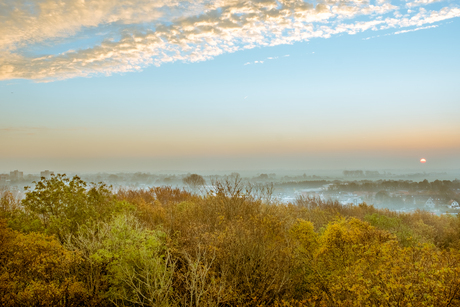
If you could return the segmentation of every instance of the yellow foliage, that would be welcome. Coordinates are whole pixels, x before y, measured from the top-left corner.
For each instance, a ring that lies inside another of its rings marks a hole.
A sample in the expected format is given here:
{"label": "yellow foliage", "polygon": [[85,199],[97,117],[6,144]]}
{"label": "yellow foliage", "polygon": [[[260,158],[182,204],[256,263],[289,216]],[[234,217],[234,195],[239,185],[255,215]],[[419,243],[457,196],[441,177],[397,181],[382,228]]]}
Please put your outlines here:
{"label": "yellow foliage", "polygon": [[323,303],[329,306],[446,306],[449,302],[454,305],[460,304],[460,281],[458,277],[460,272],[460,254],[456,251],[438,251],[434,246],[426,245],[421,245],[413,247],[401,247],[392,235],[386,232],[378,230],[367,223],[356,219],[341,219],[335,222],[330,223],[319,239],[319,244],[313,258],[308,259],[307,254],[305,263],[310,269],[311,275],[308,280],[311,293],[308,298],[318,304]]}
{"label": "yellow foliage", "polygon": [[[78,180],[82,188],[75,193],[62,196],[56,187],[67,186],[67,181],[58,184],[42,183],[39,192],[28,195],[30,206],[20,210],[10,205],[16,202],[8,196],[0,202],[0,211],[10,224],[24,233],[8,229],[5,222],[0,222],[0,306],[110,305],[114,303],[127,306],[160,304],[175,306],[290,306],[460,306],[460,217],[436,216],[426,212],[401,213],[379,209],[363,204],[356,206],[343,206],[336,202],[322,202],[316,199],[301,199],[295,204],[281,204],[251,195],[238,178],[216,184],[215,191],[202,196],[169,187],[159,187],[146,190],[123,190],[114,195],[104,188],[101,193],[88,194],[84,183]],[[37,233],[23,234],[35,229],[26,223],[31,212],[49,229],[52,222],[56,234],[62,234],[61,243],[68,233],[75,244],[66,243],[66,249],[56,239]],[[124,227],[117,228],[116,237],[108,235],[108,229],[96,227],[112,216],[116,211],[121,219],[129,217],[129,224],[139,231]],[[162,252],[152,253],[154,244],[143,234],[157,234]],[[49,194],[59,201],[51,208],[42,196]],[[47,209],[67,209],[64,215],[56,215]],[[86,222],[87,216],[98,220],[96,224]],[[74,210],[62,204],[75,202]],[[83,237],[84,228],[93,231]],[[115,205],[128,209],[119,211]],[[69,228],[65,233],[61,231],[64,226]],[[106,206],[113,203],[113,209]]]}
{"label": "yellow foliage", "polygon": [[77,255],[65,249],[56,239],[38,233],[23,234],[7,229],[4,222],[0,222],[0,236],[2,243],[0,247],[0,306],[77,306],[86,301],[88,297],[83,284],[75,280],[72,274],[72,269],[79,260]]}

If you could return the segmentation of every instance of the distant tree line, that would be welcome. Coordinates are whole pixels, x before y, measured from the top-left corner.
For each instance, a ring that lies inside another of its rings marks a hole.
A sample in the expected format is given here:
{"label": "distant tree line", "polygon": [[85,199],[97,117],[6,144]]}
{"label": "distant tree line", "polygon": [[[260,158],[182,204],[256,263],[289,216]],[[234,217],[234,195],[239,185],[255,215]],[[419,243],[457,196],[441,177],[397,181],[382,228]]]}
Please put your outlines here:
{"label": "distant tree line", "polygon": [[273,185],[276,187],[286,187],[305,188],[318,188],[331,183],[331,181],[323,180],[306,180],[304,181],[292,181],[276,183]]}
{"label": "distant tree line", "polygon": [[430,193],[439,197],[445,201],[448,201],[452,199],[460,201],[460,195],[459,191],[460,187],[460,180],[437,180],[430,182],[426,179],[419,182],[415,182],[407,180],[390,180],[368,181],[336,182],[328,187],[328,191],[333,192],[343,191],[350,192],[362,191],[373,192],[381,192],[383,191],[388,192],[401,190],[405,190],[412,193],[419,192]]}
{"label": "distant tree line", "polygon": [[344,169],[343,174],[345,177],[377,177],[381,174],[377,171],[371,171],[353,170],[345,170]]}
{"label": "distant tree line", "polygon": [[376,192],[381,190],[392,191],[400,190],[415,191],[443,191],[460,189],[460,180],[437,180],[430,182],[426,179],[419,182],[415,182],[408,180],[389,180],[367,181],[368,180],[358,181],[336,182],[327,189],[333,191],[372,191]]}

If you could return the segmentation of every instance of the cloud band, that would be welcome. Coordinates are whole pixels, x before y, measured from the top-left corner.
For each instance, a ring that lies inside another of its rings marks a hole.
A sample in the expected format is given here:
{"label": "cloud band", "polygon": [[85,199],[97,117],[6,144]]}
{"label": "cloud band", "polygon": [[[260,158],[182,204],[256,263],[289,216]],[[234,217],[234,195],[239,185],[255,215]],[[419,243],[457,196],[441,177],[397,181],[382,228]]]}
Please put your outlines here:
{"label": "cloud band", "polygon": [[[429,11],[421,6],[416,13],[410,10],[404,15],[399,12],[400,8],[388,2],[379,0],[373,4],[359,0],[329,0],[313,2],[298,0],[266,0],[254,1],[232,0],[185,2],[176,1],[118,0],[96,0],[44,1],[36,3],[30,9],[30,1],[22,0],[18,6],[10,0],[3,4],[3,20],[0,24],[0,80],[21,78],[42,81],[51,81],[70,78],[138,71],[147,66],[177,61],[195,62],[208,60],[220,54],[258,47],[286,44],[317,38],[327,38],[340,33],[354,34],[368,30],[379,30],[407,28],[412,26],[419,27],[460,16],[460,7],[452,6]],[[30,50],[31,46],[52,46],[63,41],[72,41],[73,37],[86,30],[96,30],[102,27],[108,30],[102,41],[88,48],[72,49],[65,52],[36,56]],[[406,7],[429,4],[434,1],[415,0],[407,3]]]}

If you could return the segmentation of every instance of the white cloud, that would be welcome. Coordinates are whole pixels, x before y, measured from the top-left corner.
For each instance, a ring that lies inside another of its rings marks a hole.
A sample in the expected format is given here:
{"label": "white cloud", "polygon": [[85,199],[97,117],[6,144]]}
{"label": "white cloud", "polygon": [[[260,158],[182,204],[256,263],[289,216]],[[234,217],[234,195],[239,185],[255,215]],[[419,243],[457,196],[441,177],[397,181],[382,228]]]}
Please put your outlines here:
{"label": "white cloud", "polygon": [[[68,0],[64,1],[46,0],[23,1],[13,0],[6,0],[1,5],[2,16],[0,24],[0,49],[14,49],[29,43],[39,42],[48,39],[62,38],[74,35],[84,27],[97,27],[104,24],[119,23],[125,25],[144,23],[167,18],[163,9],[165,6],[170,10],[182,11],[179,7],[184,4],[177,0],[157,0],[153,1],[147,0]],[[204,7],[205,3],[189,2],[198,4],[187,6],[191,10],[197,13]],[[103,32],[97,34],[102,36]]]}
{"label": "white cloud", "polygon": [[433,3],[443,1],[441,0],[417,0],[409,2],[406,5],[406,7],[410,8],[418,6],[427,5]]}
{"label": "white cloud", "polygon": [[377,36],[366,37],[368,38],[364,38],[361,40],[368,40],[380,37],[380,35],[375,35]]}
{"label": "white cloud", "polygon": [[[377,1],[376,5],[360,0],[339,1],[329,0],[308,3],[301,0],[271,0],[255,1],[233,0],[202,0],[191,2],[182,2],[178,0],[70,0],[59,2],[52,0],[5,0],[0,10],[0,80],[19,78],[49,81],[82,76],[105,75],[139,70],[149,65],[160,65],[164,63],[178,61],[194,62],[207,60],[221,54],[257,47],[272,46],[317,38],[327,38],[341,33],[354,34],[369,30],[375,31],[396,28],[419,27],[460,16],[460,8],[453,6],[436,11],[427,11],[421,7],[417,13],[399,14],[384,18],[385,14],[401,9],[387,1]],[[54,45],[63,40],[69,42],[81,32],[93,28],[104,40],[90,48],[80,49],[74,47],[66,52],[37,56],[31,55],[29,48],[41,44]],[[365,16],[367,20],[354,21],[355,16]],[[119,39],[113,39],[115,34]]]}
{"label": "white cloud", "polygon": [[427,29],[433,28],[437,28],[439,26],[437,25],[433,25],[431,26],[421,27],[413,29],[407,30],[398,31],[394,33],[395,35],[400,34],[411,32]]}
{"label": "white cloud", "polygon": [[[262,60],[258,60],[260,61],[254,61],[253,64],[262,64],[265,62]],[[278,56],[274,57],[267,57],[267,60],[273,60],[278,59]],[[243,65],[250,65],[251,63],[252,62],[248,62]]]}

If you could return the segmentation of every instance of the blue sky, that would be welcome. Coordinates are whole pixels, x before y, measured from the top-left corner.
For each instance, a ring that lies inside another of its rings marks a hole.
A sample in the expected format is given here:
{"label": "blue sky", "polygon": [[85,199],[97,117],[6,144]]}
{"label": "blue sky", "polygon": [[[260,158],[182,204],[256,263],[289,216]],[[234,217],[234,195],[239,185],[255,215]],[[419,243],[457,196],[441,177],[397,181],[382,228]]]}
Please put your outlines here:
{"label": "blue sky", "polygon": [[[236,16],[263,16],[259,11],[247,13],[246,2],[232,1],[185,3],[167,1],[159,8],[151,7],[150,1],[139,0],[141,11],[136,13],[122,5],[107,7],[107,0],[85,2],[101,8],[96,19],[85,6],[75,4],[81,20],[70,21],[75,12],[69,9],[55,10],[52,1],[43,1],[43,5],[51,6],[61,18],[47,19],[41,15],[47,10],[22,12],[36,24],[34,29],[7,14],[6,22],[0,24],[0,34],[7,34],[0,45],[0,171],[19,168],[36,171],[43,168],[80,171],[151,171],[165,169],[270,169],[421,168],[418,160],[424,156],[428,161],[424,168],[460,168],[460,56],[460,7],[455,1],[384,1],[367,3],[358,1],[314,1],[300,16],[286,17],[279,5],[271,9],[278,13],[276,20],[259,19],[253,28],[258,34],[250,33],[245,23],[231,33],[217,33],[215,28],[209,30],[212,14],[239,9]],[[207,36],[198,40],[189,34],[181,36],[181,43],[174,43],[176,31],[192,31],[206,26]],[[13,35],[16,29],[42,32],[43,38]],[[148,38],[158,31],[164,31],[169,38],[160,42]],[[308,2],[285,1],[294,11]],[[20,2],[6,1],[7,6],[21,8]],[[58,55],[67,50],[75,50],[69,55]],[[326,6],[329,13],[317,13]],[[368,23],[378,24],[375,29],[369,28]],[[139,44],[150,49],[140,51]],[[171,27],[162,30],[161,23]],[[219,15],[215,20],[226,21]]]}

